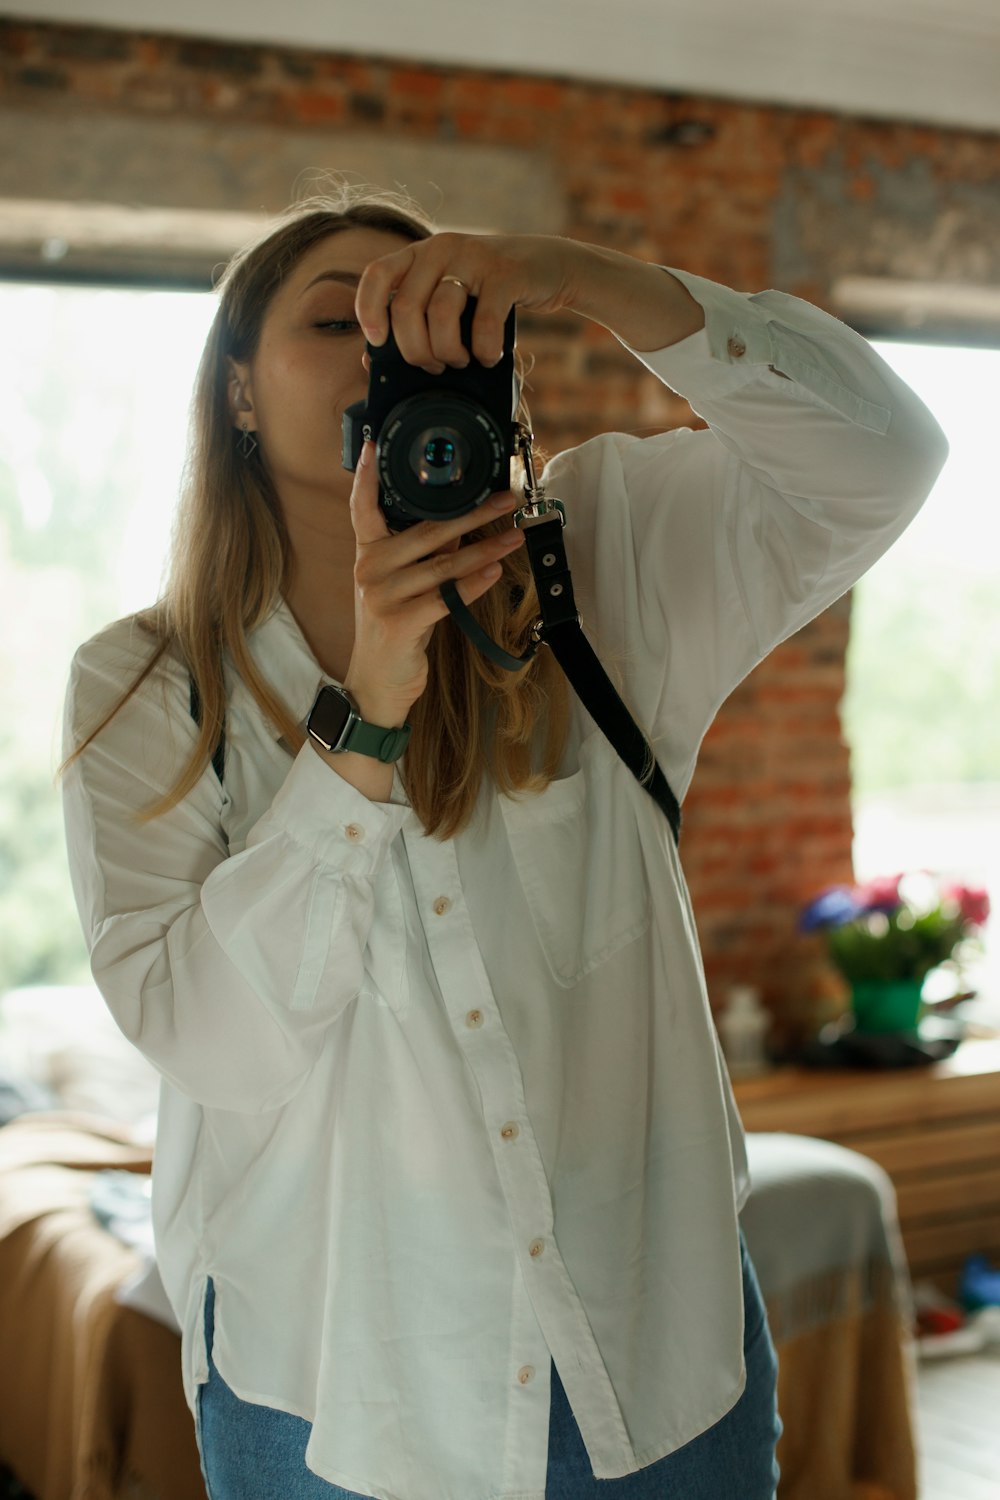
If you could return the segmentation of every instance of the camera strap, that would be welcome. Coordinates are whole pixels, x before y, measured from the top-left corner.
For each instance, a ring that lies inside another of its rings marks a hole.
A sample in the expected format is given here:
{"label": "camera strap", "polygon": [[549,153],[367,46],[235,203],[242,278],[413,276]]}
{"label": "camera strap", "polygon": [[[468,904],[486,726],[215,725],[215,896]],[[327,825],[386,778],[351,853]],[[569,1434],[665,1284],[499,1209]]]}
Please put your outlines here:
{"label": "camera strap", "polygon": [[533,643],[520,658],[506,652],[485,633],[459,596],[454,580],[446,581],[439,589],[455,622],[486,656],[509,671],[521,670],[533,659],[539,643],[548,644],[588,712],[633,774],[667,817],[676,845],[679,841],[681,820],[680,806],[658,763],[651,755],[645,738],[616,691],[584,633],[574,597],[571,574],[563,538],[566,511],[561,501],[548,499],[535,480],[530,451],[531,434],[522,442],[529,481],[525,487],[526,502],[513,518],[522,527],[542,616],[532,629]]}

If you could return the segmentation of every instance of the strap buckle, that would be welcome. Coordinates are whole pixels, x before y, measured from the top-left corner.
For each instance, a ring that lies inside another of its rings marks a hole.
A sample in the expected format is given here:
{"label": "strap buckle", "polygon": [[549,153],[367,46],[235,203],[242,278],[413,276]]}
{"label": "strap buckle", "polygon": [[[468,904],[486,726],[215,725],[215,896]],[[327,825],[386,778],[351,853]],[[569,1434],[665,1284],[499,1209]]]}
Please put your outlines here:
{"label": "strap buckle", "polygon": [[[533,622],[530,633],[532,641],[537,645],[544,642],[546,634],[546,625],[543,617],[540,617]],[[577,627],[582,628],[582,614],[577,610],[573,616],[568,616],[556,623],[563,625],[573,622]]]}
{"label": "strap buckle", "polygon": [[562,501],[555,499],[551,499],[540,493],[538,497],[526,501],[513,515],[513,523],[516,528],[521,529],[529,522],[537,520],[558,511],[561,527],[565,527],[566,523],[565,508]]}
{"label": "strap buckle", "polygon": [[565,510],[562,502],[548,498],[544,488],[539,482],[536,472],[532,446],[534,435],[527,425],[521,422],[514,422],[514,443],[516,451],[520,452],[525,473],[524,499],[522,505],[513,516],[513,525],[521,530],[529,521],[536,521],[558,510],[562,528],[566,523]]}

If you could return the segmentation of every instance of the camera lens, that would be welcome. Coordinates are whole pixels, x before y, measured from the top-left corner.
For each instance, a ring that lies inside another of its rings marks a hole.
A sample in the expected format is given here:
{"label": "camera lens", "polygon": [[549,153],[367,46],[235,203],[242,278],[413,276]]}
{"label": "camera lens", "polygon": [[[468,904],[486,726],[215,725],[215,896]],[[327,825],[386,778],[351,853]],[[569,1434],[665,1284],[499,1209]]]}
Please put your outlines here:
{"label": "camera lens", "polygon": [[456,428],[437,426],[419,433],[414,440],[409,455],[409,468],[422,486],[439,487],[461,484],[464,479],[470,455],[469,443]]}
{"label": "camera lens", "polygon": [[397,513],[417,519],[448,519],[466,513],[509,482],[509,457],[503,433],[486,407],[456,391],[437,391],[406,398],[390,411],[380,435],[378,454],[380,482],[387,500]]}

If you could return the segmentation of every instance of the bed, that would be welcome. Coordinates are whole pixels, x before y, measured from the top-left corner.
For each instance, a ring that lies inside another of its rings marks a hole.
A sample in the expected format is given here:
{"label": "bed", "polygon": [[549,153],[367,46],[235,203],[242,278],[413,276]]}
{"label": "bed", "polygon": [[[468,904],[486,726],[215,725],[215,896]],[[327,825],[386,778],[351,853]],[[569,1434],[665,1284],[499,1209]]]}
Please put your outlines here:
{"label": "bed", "polygon": [[[181,1385],[179,1334],[156,1271],[148,1214],[158,1079],[116,1030],[95,991],[13,992],[0,1007],[0,1340],[0,1459],[36,1500],[206,1500],[191,1418]],[[781,1500],[917,1500],[914,1411],[916,1375],[909,1282],[891,1181],[870,1159],[831,1143],[789,1134],[750,1134],[748,1141],[753,1188],[741,1219],[757,1271],[779,1357]]]}

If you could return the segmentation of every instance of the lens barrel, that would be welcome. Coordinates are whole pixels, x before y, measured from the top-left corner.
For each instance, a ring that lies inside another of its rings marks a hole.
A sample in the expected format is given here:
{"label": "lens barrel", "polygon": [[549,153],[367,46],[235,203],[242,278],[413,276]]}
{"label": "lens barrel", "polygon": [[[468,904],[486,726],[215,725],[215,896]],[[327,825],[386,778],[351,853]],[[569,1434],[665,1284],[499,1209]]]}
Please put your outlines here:
{"label": "lens barrel", "polygon": [[[468,513],[494,493],[510,488],[510,463],[516,448],[516,415],[520,399],[520,379],[515,369],[516,309],[511,307],[505,320],[503,352],[498,364],[484,367],[473,355],[468,366],[434,375],[403,360],[391,329],[382,346],[365,345],[370,360],[368,397],[345,408],[342,423],[342,464],[355,471],[365,439],[374,440],[379,482],[379,504],[389,528],[397,532],[422,520],[446,520]],[[471,350],[476,299],[470,295],[459,320],[463,346]]]}
{"label": "lens barrel", "polygon": [[410,397],[399,403],[388,415],[378,443],[379,478],[387,501],[419,518],[441,520],[466,513],[504,485],[498,482],[509,470],[509,460],[503,432],[486,408],[458,393],[444,390]]}

